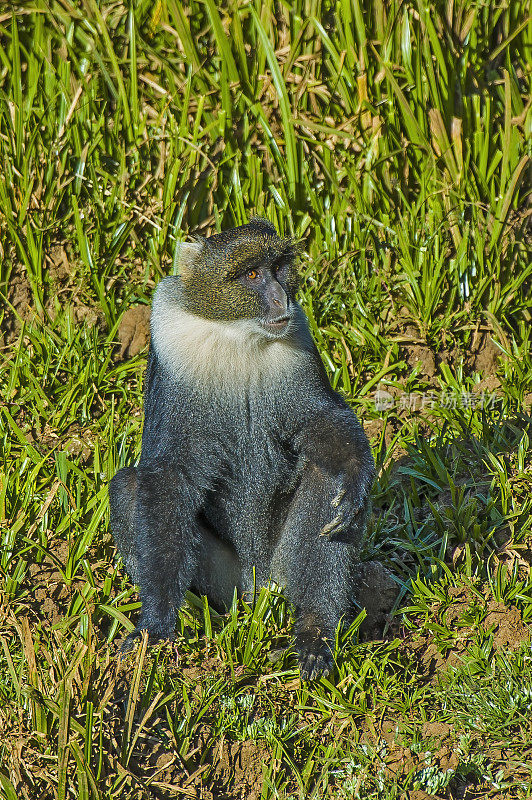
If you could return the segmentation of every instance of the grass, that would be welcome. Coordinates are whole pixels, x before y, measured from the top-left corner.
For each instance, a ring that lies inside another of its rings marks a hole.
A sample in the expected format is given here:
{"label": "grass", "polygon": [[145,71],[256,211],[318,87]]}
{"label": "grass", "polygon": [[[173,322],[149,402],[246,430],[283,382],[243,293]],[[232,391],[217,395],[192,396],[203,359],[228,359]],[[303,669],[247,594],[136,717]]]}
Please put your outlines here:
{"label": "grass", "polygon": [[[530,200],[532,23],[529,3],[374,1],[223,2],[38,0],[0,10],[0,313],[0,435],[0,785],[7,800],[43,798],[231,797],[262,798],[532,797],[530,708],[532,591],[531,311]],[[401,593],[384,639],[366,642],[359,632],[364,614],[338,635],[337,668],[332,677],[304,686],[289,653],[274,663],[268,655],[289,643],[291,618],[281,593],[262,590],[250,606],[239,599],[223,618],[192,594],[179,616],[176,647],[141,648],[123,663],[116,659],[116,645],[133,626],[139,599],[117,559],[107,525],[107,483],[115,470],[139,456],[145,352],[118,358],[126,309],[149,304],[155,282],[173,270],[177,243],[190,233],[208,233],[245,222],[256,213],[302,242],[303,304],[333,385],[351,402],[370,433],[379,469],[364,558],[381,560],[394,574]],[[377,392],[386,392],[386,407],[376,407]]]}

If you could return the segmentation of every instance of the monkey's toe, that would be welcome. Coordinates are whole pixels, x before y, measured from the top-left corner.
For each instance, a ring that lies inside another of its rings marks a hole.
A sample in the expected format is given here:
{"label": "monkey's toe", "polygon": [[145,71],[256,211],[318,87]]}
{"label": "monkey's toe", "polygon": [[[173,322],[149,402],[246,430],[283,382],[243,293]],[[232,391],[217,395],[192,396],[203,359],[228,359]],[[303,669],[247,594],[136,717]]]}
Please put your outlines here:
{"label": "monkey's toe", "polygon": [[140,630],[135,629],[125,638],[121,645],[119,650],[120,654],[127,654],[133,651],[135,644],[139,641],[141,634]]}
{"label": "monkey's toe", "polygon": [[300,641],[307,636],[296,639],[296,646],[301,677],[304,681],[308,681],[327,676],[332,671],[334,664],[333,654],[331,648],[326,639],[320,637],[311,641]]}
{"label": "monkey's toe", "polygon": [[158,629],[154,630],[147,628],[140,628],[138,627],[128,635],[123,642],[120,648],[120,654],[127,654],[134,650],[136,643],[141,639],[143,631],[147,629],[148,637],[148,645],[152,646],[160,642],[169,641],[173,641],[174,636],[166,631],[162,631]]}

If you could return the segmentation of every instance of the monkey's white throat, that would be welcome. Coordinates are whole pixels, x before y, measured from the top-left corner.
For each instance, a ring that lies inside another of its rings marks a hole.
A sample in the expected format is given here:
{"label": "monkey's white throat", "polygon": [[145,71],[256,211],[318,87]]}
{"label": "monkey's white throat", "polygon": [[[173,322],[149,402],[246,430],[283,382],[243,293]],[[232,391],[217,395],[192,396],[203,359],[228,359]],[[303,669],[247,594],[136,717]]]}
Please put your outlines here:
{"label": "monkey's white throat", "polygon": [[176,379],[197,384],[203,388],[211,387],[219,391],[228,391],[232,393],[251,384],[266,381],[270,384],[277,379],[282,380],[293,367],[298,353],[288,339],[271,340],[267,338],[257,322],[245,319],[226,322],[208,320],[184,311],[175,300],[169,299],[156,292],[151,319],[152,343],[158,358]]}

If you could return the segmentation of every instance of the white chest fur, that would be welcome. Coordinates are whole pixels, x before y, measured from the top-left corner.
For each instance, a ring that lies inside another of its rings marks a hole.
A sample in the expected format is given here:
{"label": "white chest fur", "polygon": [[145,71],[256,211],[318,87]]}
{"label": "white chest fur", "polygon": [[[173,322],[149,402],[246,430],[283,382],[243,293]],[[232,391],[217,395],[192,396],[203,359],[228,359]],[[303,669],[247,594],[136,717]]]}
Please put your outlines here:
{"label": "white chest fur", "polygon": [[179,379],[198,383],[204,389],[211,386],[218,391],[226,390],[233,392],[239,387],[244,387],[264,381],[271,383],[282,379],[294,367],[299,351],[288,339],[272,340],[267,338],[257,322],[245,319],[228,322],[210,320],[185,312],[173,298],[168,298],[163,292],[158,290],[154,300],[151,322],[152,343],[158,357],[166,368]]}

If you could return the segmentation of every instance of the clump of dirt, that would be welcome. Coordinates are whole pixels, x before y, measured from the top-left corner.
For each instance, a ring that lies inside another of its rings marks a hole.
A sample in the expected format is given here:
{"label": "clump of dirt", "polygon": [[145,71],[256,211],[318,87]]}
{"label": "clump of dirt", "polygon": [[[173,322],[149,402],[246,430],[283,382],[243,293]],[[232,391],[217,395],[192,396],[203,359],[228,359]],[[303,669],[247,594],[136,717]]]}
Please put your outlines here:
{"label": "clump of dirt", "polygon": [[523,623],[519,610],[513,606],[509,608],[500,602],[492,601],[487,606],[487,615],[482,624],[487,633],[491,629],[493,637],[493,646],[496,650],[505,649],[513,650],[517,648],[524,642],[530,639],[531,632],[529,627]]}
{"label": "clump of dirt", "polygon": [[[389,416],[386,422],[380,418],[368,420],[364,420],[363,425],[364,430],[368,438],[374,446],[379,442],[384,430],[384,445],[388,450],[393,443],[397,433],[404,424],[403,420],[395,416]],[[389,459],[394,462],[402,459],[406,456],[407,452],[403,445],[396,441],[391,452],[388,453]]]}
{"label": "clump of dirt", "polygon": [[47,279],[51,290],[45,305],[46,311],[53,320],[56,314],[58,305],[68,309],[75,323],[80,325],[85,323],[87,326],[96,328],[100,331],[104,331],[106,327],[105,315],[99,306],[92,304],[87,305],[81,297],[82,287],[77,277],[78,272],[67,241],[52,242],[45,255],[47,267]]}
{"label": "clump of dirt", "polygon": [[364,431],[369,440],[380,438],[384,425],[383,419],[372,419],[370,420],[364,420],[363,425]]}
{"label": "clump of dirt", "polygon": [[392,340],[399,344],[402,357],[411,370],[418,368],[420,378],[431,384],[436,375],[438,365],[441,360],[438,353],[428,344],[425,338],[412,323],[407,309],[400,309],[396,318],[392,323]]}
{"label": "clump of dirt", "polygon": [[[421,724],[406,720],[388,718],[376,719],[368,717],[365,721],[361,739],[364,744],[378,751],[380,773],[385,780],[400,780],[407,775],[415,776],[424,774],[429,764],[432,771],[444,774],[447,770],[455,771],[460,761],[457,749],[458,734],[451,725],[438,721],[427,721]],[[444,790],[442,794],[427,793],[421,788],[415,788],[409,785],[408,800],[423,800],[436,797],[455,797]],[[412,747],[412,727],[416,727],[420,739],[425,741],[427,745],[416,750]],[[430,752],[430,762],[426,757]]]}
{"label": "clump of dirt", "polygon": [[[36,548],[31,553],[34,560],[28,564],[24,582],[25,588],[29,590],[25,596],[26,613],[32,622],[48,630],[68,615],[70,606],[73,600],[83,594],[87,585],[85,577],[80,567],[68,580],[69,562],[74,544],[56,537],[49,529],[45,532],[48,538],[44,555]],[[102,586],[109,571],[110,556],[107,552],[101,553],[102,544],[108,550],[109,541],[104,538],[98,544],[99,552],[91,546],[87,554],[96,586]],[[50,504],[54,499],[60,485],[56,480],[39,514],[28,530],[28,538],[32,537],[35,530]],[[75,499],[69,494],[69,502],[75,506]],[[94,629],[100,629],[101,623],[95,621]],[[90,601],[88,606],[92,609],[93,605]]]}
{"label": "clump of dirt", "polygon": [[420,376],[425,379],[428,384],[433,384],[439,367],[446,365],[454,369],[463,363],[466,375],[477,373],[482,376],[481,382],[474,388],[478,391],[491,391],[496,389],[500,386],[500,382],[496,376],[500,358],[504,355],[496,345],[488,332],[474,336],[470,348],[465,352],[457,347],[442,349],[436,352],[425,344],[416,342],[411,344],[405,342],[402,347],[405,360],[411,369],[420,365]]}
{"label": "clump of dirt", "polygon": [[[44,312],[51,320],[55,319],[58,307],[68,308],[76,324],[86,324],[101,331],[105,330],[105,316],[102,310],[96,306],[86,304],[81,297],[81,287],[76,285],[76,269],[69,257],[66,242],[54,242],[44,254],[44,265],[46,286],[44,304]],[[16,341],[23,323],[32,321],[36,316],[35,304],[32,287],[24,266],[17,261],[12,268],[6,288],[6,300],[4,314],[0,324],[0,345],[9,345]]]}
{"label": "clump of dirt", "polygon": [[[174,752],[167,750],[156,737],[147,735],[140,739],[129,763],[130,770],[142,781],[149,780],[150,785],[162,792],[162,797],[173,797],[176,787],[186,797],[208,800],[215,800],[222,797],[226,800],[260,800],[263,784],[263,764],[271,761],[271,747],[259,740],[232,741],[221,737],[205,757],[205,750],[209,736],[206,726],[196,739],[194,752],[182,759]],[[151,720],[152,726],[157,720]]]}
{"label": "clump of dirt", "polygon": [[45,259],[48,269],[48,278],[54,289],[59,290],[69,283],[75,275],[75,270],[71,264],[64,243],[57,243],[52,245],[45,254]]}
{"label": "clump of dirt", "polygon": [[89,327],[93,328],[94,327],[103,332],[106,327],[105,316],[102,311],[92,306],[88,306],[81,302],[78,302],[69,306],[73,318],[76,323],[80,325],[84,323]]}
{"label": "clump of dirt", "polygon": [[412,370],[421,363],[420,372],[430,384],[433,378],[436,374],[437,368],[435,355],[431,348],[424,345],[415,344],[404,347],[405,355],[405,360]]}
{"label": "clump of dirt", "polygon": [[77,423],[72,423],[67,430],[67,438],[61,449],[72,457],[78,458],[78,463],[85,464],[89,459],[92,453],[92,449],[94,446],[93,437],[93,433],[91,429],[85,430]]}
{"label": "clump of dirt", "polygon": [[360,627],[359,633],[361,641],[370,641],[382,638],[386,626],[390,621],[390,615],[399,593],[399,588],[390,571],[377,561],[360,562],[356,570],[356,578],[357,590],[356,599],[358,605],[366,610],[366,617]]}
{"label": "clump of dirt", "polygon": [[0,344],[10,344],[17,339],[21,326],[21,322],[32,320],[34,314],[32,303],[33,297],[30,283],[22,266],[18,265],[11,272],[7,289],[5,309],[0,331]]}
{"label": "clump of dirt", "polygon": [[24,413],[25,409],[21,409],[16,418],[17,423],[23,431],[26,441],[34,446],[43,456],[46,451],[63,450],[67,455],[76,459],[79,465],[86,464],[92,456],[94,445],[94,432],[90,426],[84,427],[77,423],[72,423],[62,431],[52,428],[46,421],[40,427],[38,421],[32,420],[34,426],[27,429],[27,415]]}
{"label": "clump of dirt", "polygon": [[472,343],[471,352],[467,360],[468,366],[472,371],[477,372],[485,376],[494,376],[499,364],[499,360],[503,355],[502,351],[496,346],[492,338],[487,332],[478,337],[475,343],[475,336]]}
{"label": "clump of dirt", "polygon": [[[179,664],[179,673],[182,678],[192,683],[199,682],[204,678],[206,674],[217,674],[225,672],[228,666],[224,664],[217,655],[210,655],[206,653],[202,655],[201,662],[193,663]],[[239,678],[243,672],[243,667],[239,675],[239,667],[237,666],[235,670],[235,679]]]}
{"label": "clump of dirt", "polygon": [[149,325],[151,310],[149,306],[145,305],[139,305],[129,308],[123,315],[118,331],[118,335],[120,343],[120,348],[118,356],[120,360],[133,357],[146,349],[150,338],[150,329]]}

